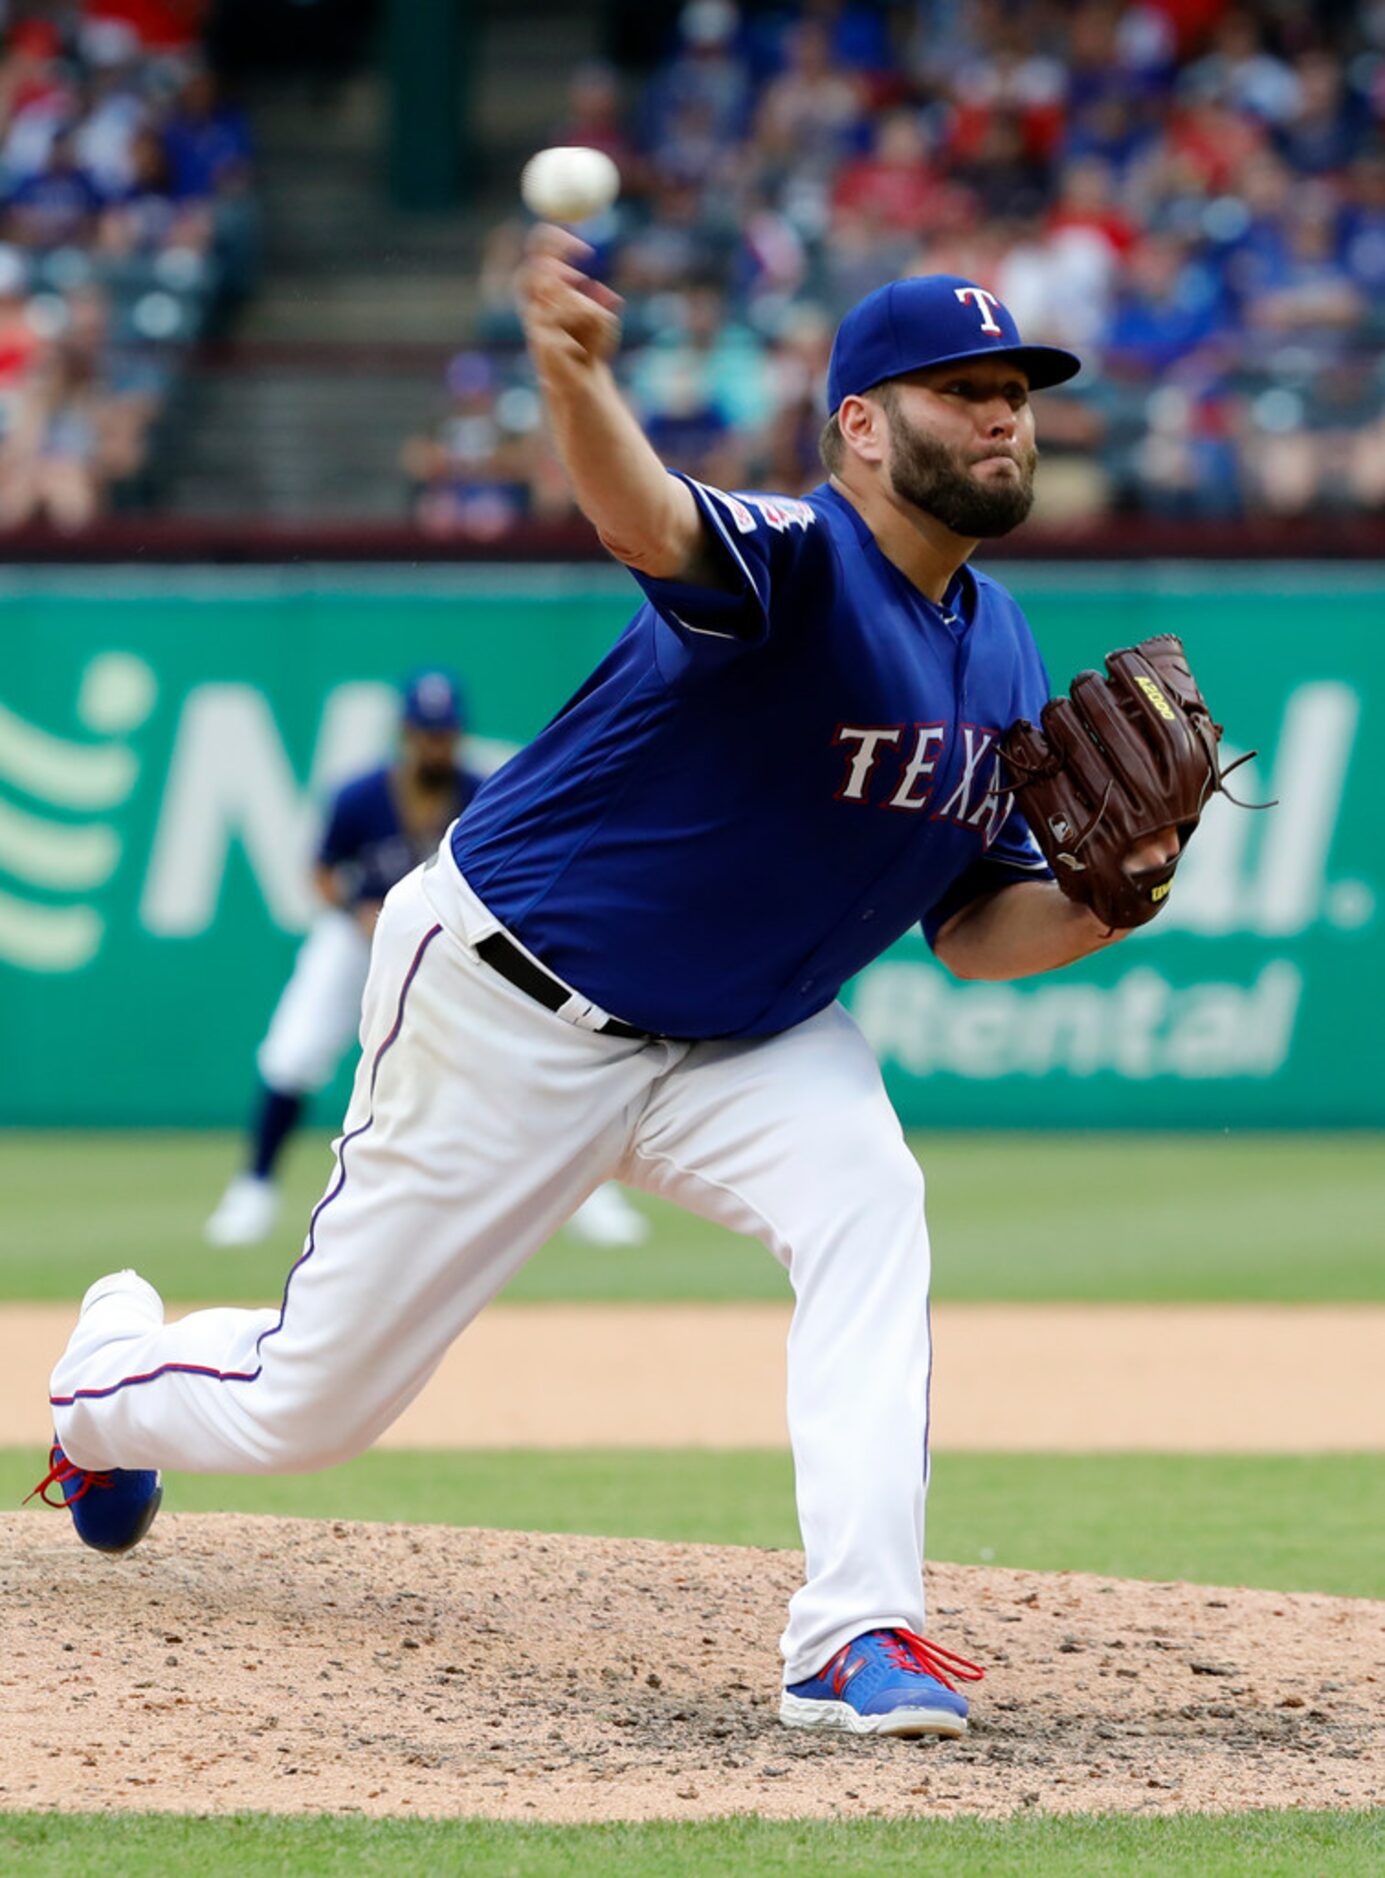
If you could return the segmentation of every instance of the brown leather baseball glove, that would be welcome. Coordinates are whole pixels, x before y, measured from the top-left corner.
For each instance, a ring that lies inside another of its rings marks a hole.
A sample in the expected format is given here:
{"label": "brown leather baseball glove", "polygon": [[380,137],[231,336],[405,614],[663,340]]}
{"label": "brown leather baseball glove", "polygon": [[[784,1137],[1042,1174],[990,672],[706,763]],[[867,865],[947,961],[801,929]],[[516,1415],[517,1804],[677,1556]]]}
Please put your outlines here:
{"label": "brown leather baseball glove", "polygon": [[[1018,719],[1000,743],[1008,783],[1064,894],[1089,908],[1112,929],[1135,927],[1154,918],[1166,901],[1177,863],[1211,795],[1224,786],[1217,748],[1223,727],[1214,722],[1176,635],[1162,634],[1107,655],[1106,674],[1086,670],[1074,679],[1069,696],[1052,699],[1042,710],[1040,728]],[[1179,853],[1164,864],[1132,875],[1125,866],[1133,850],[1170,826],[1179,834]]]}

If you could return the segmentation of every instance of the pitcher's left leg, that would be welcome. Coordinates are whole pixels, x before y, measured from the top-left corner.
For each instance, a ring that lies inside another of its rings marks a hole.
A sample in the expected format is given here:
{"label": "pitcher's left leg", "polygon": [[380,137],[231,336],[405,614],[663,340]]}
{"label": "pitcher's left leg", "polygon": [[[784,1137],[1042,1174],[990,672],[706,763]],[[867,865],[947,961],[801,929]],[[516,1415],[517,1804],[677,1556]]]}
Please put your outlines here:
{"label": "pitcher's left leg", "polygon": [[788,1033],[755,1043],[698,1045],[654,1087],[625,1176],[705,1216],[760,1237],[786,1266],[797,1298],[788,1347],[788,1412],[808,1581],[794,1597],[783,1645],[789,1683],[815,1675],[840,1647],[867,1630],[923,1630],[922,1564],[930,1355],[929,1262],[922,1175],[905,1142],[869,1049],[844,1009],[834,1007]]}

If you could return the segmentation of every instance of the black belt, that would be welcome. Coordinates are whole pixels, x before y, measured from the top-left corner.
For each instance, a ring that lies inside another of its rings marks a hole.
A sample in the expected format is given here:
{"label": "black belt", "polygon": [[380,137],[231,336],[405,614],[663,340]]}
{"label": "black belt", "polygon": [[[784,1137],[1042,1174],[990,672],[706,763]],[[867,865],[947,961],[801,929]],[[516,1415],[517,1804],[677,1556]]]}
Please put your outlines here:
{"label": "black belt", "polygon": [[[543,1007],[555,1013],[567,1005],[574,994],[564,983],[536,962],[504,934],[497,932],[479,942],[475,948],[477,955],[502,977]],[[613,1017],[607,1017],[603,1023],[594,1027],[593,1033],[629,1040],[656,1041],[655,1033],[639,1029]]]}

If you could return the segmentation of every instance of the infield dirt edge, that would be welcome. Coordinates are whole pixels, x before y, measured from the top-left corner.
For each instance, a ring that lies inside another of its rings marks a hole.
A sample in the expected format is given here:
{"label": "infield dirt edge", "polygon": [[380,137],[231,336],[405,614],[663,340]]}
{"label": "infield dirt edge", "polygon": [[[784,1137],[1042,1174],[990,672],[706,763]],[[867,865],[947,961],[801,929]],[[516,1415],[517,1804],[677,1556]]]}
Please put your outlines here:
{"label": "infield dirt edge", "polygon": [[[943,1304],[934,1311],[933,1443],[939,1451],[1264,1453],[1385,1452],[1385,1392],[1376,1387],[1379,1350],[1385,1347],[1385,1305],[1289,1305]],[[433,1380],[378,1445],[416,1450],[465,1448],[782,1447],[787,1443],[784,1408],[787,1305],[741,1304],[494,1304],[449,1351]],[[47,1376],[76,1318],[74,1305],[0,1305],[0,1420],[12,1445],[48,1441]]]}

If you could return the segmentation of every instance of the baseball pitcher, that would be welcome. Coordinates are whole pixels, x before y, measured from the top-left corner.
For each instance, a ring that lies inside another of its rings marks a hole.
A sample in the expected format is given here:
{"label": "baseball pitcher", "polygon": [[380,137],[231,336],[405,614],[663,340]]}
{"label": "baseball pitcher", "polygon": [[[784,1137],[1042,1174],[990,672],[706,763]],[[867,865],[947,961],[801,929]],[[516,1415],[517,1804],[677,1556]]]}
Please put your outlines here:
{"label": "baseball pitcher", "polygon": [[[665,470],[616,388],[619,300],[583,273],[583,244],[542,228],[519,284],[522,313],[552,432],[579,504],[641,592],[633,618],[586,683],[531,745],[487,782],[434,856],[385,900],[364,1000],[365,1051],[328,1185],[278,1310],[206,1311],[165,1326],[158,1294],[131,1272],[94,1285],[51,1382],[56,1441],[50,1475],[88,1542],[119,1550],[141,1537],[158,1502],[160,1469],[284,1471],[327,1466],[365,1448],[420,1390],[454,1337],[600,1182],[614,1176],[762,1240],[795,1291],[786,1403],[807,1569],[783,1634],[785,1724],[894,1735],[963,1734],[974,1667],[924,1639],[923,1553],[931,1354],[924,1186],[864,1041],[837,997],[844,982],[917,923],[945,967],[962,978],[1009,979],[1059,968],[1117,940],[1161,909],[1180,850],[1219,777],[1212,723],[1176,642],[1151,642],[1127,673],[1081,680],[1082,697],[1058,712],[1024,615],[1003,587],[968,564],[978,543],[1018,527],[1031,507],[1036,456],[1032,393],[1080,369],[1069,352],[1023,343],[1008,312],[985,286],[947,275],[898,281],[866,297],[843,318],[830,363],[824,482],[805,500],[721,492]],[[1047,812],[1023,816],[1026,790]]]}

